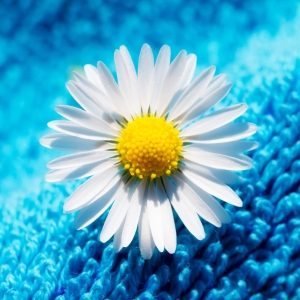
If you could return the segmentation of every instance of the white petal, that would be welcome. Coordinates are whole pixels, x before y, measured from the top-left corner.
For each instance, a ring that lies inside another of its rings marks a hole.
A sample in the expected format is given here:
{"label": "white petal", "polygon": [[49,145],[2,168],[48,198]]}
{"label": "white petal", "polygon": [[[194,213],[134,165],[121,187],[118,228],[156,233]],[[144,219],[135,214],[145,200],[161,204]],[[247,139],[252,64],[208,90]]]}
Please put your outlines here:
{"label": "white petal", "polygon": [[51,128],[59,132],[63,133],[77,137],[84,139],[102,141],[112,140],[110,139],[116,140],[112,136],[89,129],[86,128],[80,125],[70,121],[62,120],[55,120],[57,121],[52,121],[47,124],[49,128]]}
{"label": "white petal", "polygon": [[190,180],[200,188],[212,195],[235,206],[242,206],[242,201],[233,190],[218,179],[208,172],[204,172],[203,169],[199,169],[197,173],[193,170],[188,168],[187,164],[183,170],[183,174]]}
{"label": "white petal", "polygon": [[107,160],[104,160],[84,165],[77,166],[61,169],[57,169],[51,170],[46,174],[45,179],[46,181],[51,182],[57,182],[77,179],[91,176],[92,175],[96,174],[102,170],[106,168],[111,168],[120,160],[113,158],[111,158]]}
{"label": "white petal", "polygon": [[138,108],[136,109],[134,109],[140,112],[140,104],[138,90],[138,84],[136,71],[132,60],[130,55],[126,47],[125,46],[121,46],[120,49],[120,51],[127,69],[128,74],[130,82],[131,82],[132,96],[133,97],[132,100],[134,102],[134,106]]}
{"label": "white petal", "polygon": [[194,76],[195,71],[196,67],[197,58],[196,55],[192,54],[189,54],[187,57],[186,64],[182,77],[180,85],[181,88],[184,89],[189,85]]}
{"label": "white petal", "polygon": [[127,104],[123,98],[119,89],[112,75],[108,69],[102,62],[98,62],[98,71],[102,82],[105,88],[106,92],[114,106],[118,111],[122,106],[122,114],[127,120],[131,120],[130,110],[129,109],[127,105]]}
{"label": "white petal", "polygon": [[243,154],[236,154],[235,156],[239,159],[243,160],[249,163],[249,164],[253,165],[254,161],[253,163],[253,159]]}
{"label": "white petal", "polygon": [[210,132],[201,135],[188,137],[184,137],[184,142],[190,142],[204,144],[209,144],[224,143],[234,141],[245,138],[254,134],[257,130],[256,124],[246,123],[232,123],[223,126]]}
{"label": "white petal", "polygon": [[196,67],[196,63],[197,57],[193,54],[189,54],[186,59],[186,63],[180,80],[178,84],[177,85],[177,90],[173,96],[167,107],[165,108],[165,112],[166,112],[168,117],[169,117],[168,113],[177,105],[179,99],[180,99],[186,88],[190,83],[194,75]]}
{"label": "white petal", "polygon": [[88,64],[84,66],[84,69],[86,76],[88,79],[90,81],[99,89],[104,93],[105,93],[105,90],[100,78],[99,75],[97,68],[92,65]]}
{"label": "white petal", "polygon": [[126,184],[119,194],[114,203],[104,224],[100,236],[100,241],[104,243],[110,239],[115,233],[121,224],[126,215],[132,196],[135,190],[137,185],[135,183],[136,179],[132,177]]}
{"label": "white petal", "polygon": [[169,68],[170,62],[170,50],[169,46],[164,45],[160,50],[156,61],[153,77],[152,82],[150,108],[151,108],[151,112],[154,113],[157,109],[159,101],[159,95],[167,73]]}
{"label": "white petal", "polygon": [[182,134],[186,136],[198,135],[206,133],[221,127],[226,124],[234,120],[243,114],[247,110],[248,106],[245,104],[238,104],[236,105],[230,106],[217,111],[205,117],[194,123],[182,130]]}
{"label": "white petal", "polygon": [[163,188],[160,180],[157,180],[157,194],[160,202],[161,212],[161,213],[163,217],[163,224],[164,240],[165,248],[169,253],[173,254],[176,250],[177,241],[176,230],[171,206],[166,194],[165,190]]}
{"label": "white petal", "polygon": [[114,236],[113,243],[114,250],[116,253],[118,252],[124,247],[122,243],[122,235],[124,227],[125,219],[124,219],[121,224],[117,231],[116,232]]}
{"label": "white petal", "polygon": [[184,159],[186,159],[190,161],[201,165],[210,167],[212,168],[230,170],[244,170],[248,169],[252,167],[252,163],[248,161],[241,159],[236,155],[237,156],[229,156],[221,154],[209,152],[201,151],[194,152],[192,151],[186,151],[184,154]]}
{"label": "white petal", "polygon": [[102,107],[100,103],[95,99],[97,99],[95,95],[92,95],[85,90],[82,86],[77,83],[76,84],[74,81],[70,81],[66,83],[66,86],[68,90],[72,96],[81,107],[88,112],[95,115],[102,117],[104,112]]}
{"label": "white petal", "polygon": [[224,170],[211,169],[210,172],[219,180],[225,184],[234,185],[238,185],[244,182],[244,179],[233,172],[232,171]]}
{"label": "white petal", "polygon": [[103,160],[113,156],[117,153],[113,151],[105,151],[101,150],[99,150],[83,152],[78,153],[64,156],[53,160],[47,164],[47,167],[51,169],[59,169],[82,165],[86,164]]}
{"label": "white petal", "polygon": [[41,138],[40,139],[40,144],[48,148],[66,151],[74,152],[87,151],[93,150],[105,147],[107,147],[107,143],[106,143],[99,141],[91,140],[87,140],[76,137],[58,133],[53,134],[47,135]]}
{"label": "white petal", "polygon": [[125,63],[121,54],[119,50],[116,50],[114,56],[117,74],[118,82],[119,87],[123,97],[127,103],[130,113],[133,116],[139,114],[140,114],[140,107],[136,101],[134,101],[133,95],[132,86],[129,75]]}
{"label": "white petal", "polygon": [[181,96],[178,100],[174,107],[171,111],[169,116],[168,119],[173,120],[178,117],[185,113],[188,109],[190,109],[201,95],[201,94],[205,89],[208,85],[215,71],[215,67],[213,66],[208,68],[198,75],[196,79],[186,88]]}
{"label": "white petal", "polygon": [[186,160],[185,164],[188,168],[197,174],[200,171],[207,174],[212,175],[212,176],[217,178],[217,179],[225,184],[233,185],[237,185],[240,184],[244,181],[242,177],[239,176],[232,171],[215,169],[203,166],[198,165],[194,163],[187,161]]}
{"label": "white petal", "polygon": [[155,182],[152,182],[149,187],[149,192],[147,202],[147,207],[149,224],[153,239],[156,246],[161,253],[164,249],[164,236],[162,220],[163,217],[161,211],[160,204],[154,183]]}
{"label": "white petal", "polygon": [[95,201],[82,209],[79,212],[76,216],[74,222],[74,227],[79,230],[88,226],[103,214],[113,202],[117,197],[120,192],[124,187],[124,180],[119,180],[115,187],[113,187]]}
{"label": "white petal", "polygon": [[85,111],[79,109],[75,107],[63,105],[60,105],[55,108],[56,112],[69,120],[81,125],[86,128],[108,135],[114,136],[116,137],[118,136],[118,132],[114,129],[108,123],[101,119]]}
{"label": "white petal", "polygon": [[[77,82],[72,82],[76,88],[77,89],[73,89],[77,92],[77,98],[82,97],[86,98],[84,100],[94,101],[106,114],[103,115],[103,117],[110,117],[110,120],[116,120],[122,121],[122,117],[118,111],[110,100],[106,92],[98,88],[86,78],[78,73],[74,72],[74,76]],[[97,112],[98,111],[91,111],[92,114],[97,115]],[[98,115],[100,117],[102,115]]]}
{"label": "white petal", "polygon": [[137,227],[140,215],[142,203],[142,202],[147,200],[145,198],[144,200],[145,193],[146,181],[144,180],[143,179],[135,191],[132,197],[127,213],[122,238],[122,244],[125,248],[126,247],[130,244],[134,237]]}
{"label": "white petal", "polygon": [[181,199],[185,199],[202,218],[216,226],[219,227],[221,226],[220,220],[219,220],[211,209],[201,197],[201,196],[196,193],[186,182],[186,180],[182,174],[178,172],[176,172],[177,176],[173,174],[175,181],[178,186],[177,190],[178,194]]}
{"label": "white petal", "polygon": [[[98,198],[105,194],[113,186],[120,180],[121,176],[120,171],[116,168],[112,168],[108,169],[105,169],[92,177],[85,182],[76,190],[69,197],[64,204],[64,213],[71,213],[83,208],[91,203]],[[113,182],[113,184],[110,184],[110,188],[106,188],[108,184]]]}
{"label": "white petal", "polygon": [[93,84],[86,78],[81,75],[74,72],[74,76],[78,82],[70,81],[67,84],[67,88],[74,98],[85,110],[91,114],[103,119],[110,124],[113,128],[119,128],[119,124],[114,121],[117,120],[122,123],[123,118],[113,105],[110,100],[106,93],[102,91]]}
{"label": "white petal", "polygon": [[226,75],[224,74],[220,74],[220,75],[213,77],[210,82],[206,89],[203,92],[201,96],[201,99],[203,99],[209,95],[217,89],[225,84],[226,80]]}
{"label": "white petal", "polygon": [[[194,104],[194,105],[201,102],[201,101],[214,92],[219,88],[225,84],[226,80],[226,76],[225,74],[221,74],[211,79],[210,83],[209,84],[206,88],[201,94],[201,95],[196,101]],[[181,118],[182,119],[178,118],[179,124],[181,121],[181,127],[183,127],[191,121],[191,120],[189,117],[185,122],[184,120],[186,116],[181,116]]]}
{"label": "white petal", "polygon": [[219,153],[221,154],[228,155],[249,151],[255,149],[260,145],[257,142],[253,141],[243,140],[239,140],[237,141],[230,142],[224,143],[221,144],[223,145],[215,144],[191,144],[184,147],[184,151],[197,151],[201,150],[209,152]]}
{"label": "white petal", "polygon": [[228,84],[223,85],[220,87],[203,99],[201,98],[197,104],[183,116],[179,122],[180,127],[182,128],[186,126],[191,120],[200,116],[211,108],[223,99],[228,93],[231,87],[231,83],[226,83]]}
{"label": "white petal", "polygon": [[150,96],[151,89],[152,79],[154,71],[154,60],[152,51],[150,46],[146,44],[145,43],[142,47],[140,54],[139,60],[138,71],[138,80],[139,90],[140,102],[144,115],[148,112],[150,101],[151,94]]}
{"label": "white petal", "polygon": [[177,191],[178,187],[173,184],[168,178],[164,178],[163,180],[166,191],[169,199],[173,207],[177,213],[183,223],[186,227],[196,238],[200,240],[204,238],[205,237],[205,233],[203,227],[203,226],[197,214],[184,200],[180,198]]}
{"label": "white petal", "polygon": [[178,90],[178,88],[186,62],[186,51],[181,51],[174,60],[171,64],[166,75],[159,97],[159,101],[157,109],[157,116],[160,117],[168,106],[174,95]]}
{"label": "white petal", "polygon": [[[168,113],[172,110],[174,106],[176,106],[177,101],[180,99],[185,90],[185,89],[190,82],[194,74],[196,65],[196,56],[193,54],[191,54],[187,56],[185,67],[183,72],[179,83],[177,87],[177,90],[165,110],[166,113]],[[167,114],[168,118],[170,116]]]}
{"label": "white petal", "polygon": [[[146,260],[146,259],[150,259],[152,257],[155,246],[150,229],[148,217],[146,201],[145,201],[142,206],[139,222],[138,226],[139,244],[142,257]],[[146,188],[146,193],[147,193],[147,189]],[[145,199],[146,197],[147,199],[147,194],[146,195]]]}
{"label": "white petal", "polygon": [[220,203],[212,196],[201,189],[185,177],[185,181],[194,191],[210,208],[214,213],[221,223],[229,223],[231,220],[230,216]]}
{"label": "white petal", "polygon": [[171,100],[165,110],[166,116],[168,117],[171,110],[175,107],[177,102],[180,98],[185,90],[186,87],[188,82],[190,83],[190,79],[191,80],[193,75],[194,75],[195,70],[194,68],[188,69],[190,62],[188,66],[189,59],[192,55],[192,57],[195,55],[191,54],[187,56],[185,67],[181,77],[180,81],[177,86],[177,90],[175,94],[173,96]]}

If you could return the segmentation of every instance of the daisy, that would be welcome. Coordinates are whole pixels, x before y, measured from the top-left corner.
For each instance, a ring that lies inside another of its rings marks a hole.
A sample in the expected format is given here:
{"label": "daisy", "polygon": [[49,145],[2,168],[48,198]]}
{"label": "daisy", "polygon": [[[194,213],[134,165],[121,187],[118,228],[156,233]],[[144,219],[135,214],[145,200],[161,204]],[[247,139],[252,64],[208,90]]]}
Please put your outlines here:
{"label": "daisy", "polygon": [[51,170],[45,175],[48,182],[56,182],[89,177],[64,203],[64,213],[78,212],[73,223],[77,229],[82,229],[92,223],[111,207],[100,234],[100,242],[106,242],[113,237],[113,245],[116,252],[129,245],[133,239],[137,230],[142,257],[147,260],[152,256],[155,246],[161,253],[165,248],[170,254],[176,251],[176,232],[173,213],[173,208],[186,227],[199,241],[204,238],[205,234],[200,217],[218,227],[230,221],[230,217],[217,198],[236,206],[242,206],[242,201],[227,184],[237,184],[241,178],[232,172],[251,168],[253,161],[242,153],[256,148],[258,144],[253,141],[241,140],[256,133],[256,125],[248,123],[230,123],[247,111],[247,104],[237,104],[206,114],[215,105],[227,95],[231,87],[223,74],[214,77],[215,67],[209,67],[193,79],[196,66],[196,56],[192,54],[188,55],[183,49],[170,64],[170,49],[167,45],[161,48],[155,62],[150,46],[146,44],[141,48],[137,73],[127,48],[123,46],[114,53],[117,78],[117,84],[107,67],[100,61],[96,67],[87,64],[84,68],[86,77],[74,72],[75,81],[67,82],[67,89],[82,108],[60,105],[56,107],[56,112],[68,120],[51,121],[47,126],[59,132],[42,137],[40,143],[46,147],[75,152],[52,161],[47,165]]}

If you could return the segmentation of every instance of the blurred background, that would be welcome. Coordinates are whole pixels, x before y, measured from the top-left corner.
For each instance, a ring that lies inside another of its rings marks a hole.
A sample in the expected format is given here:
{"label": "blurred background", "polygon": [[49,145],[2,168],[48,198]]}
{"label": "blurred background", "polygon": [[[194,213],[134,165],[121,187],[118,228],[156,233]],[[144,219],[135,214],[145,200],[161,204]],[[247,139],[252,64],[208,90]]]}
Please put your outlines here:
{"label": "blurred background", "polygon": [[[292,161],[299,159],[297,152],[289,162],[265,171],[269,162],[272,167],[284,145],[273,151],[276,147],[271,137],[280,133],[287,126],[300,126],[295,116],[299,92],[300,0],[198,0],[150,0],[88,0],[84,1],[68,0],[0,0],[0,216],[0,263],[0,298],[11,299],[51,299],[62,297],[77,299],[82,294],[87,293],[84,299],[95,299],[88,292],[98,279],[97,275],[85,275],[91,280],[84,291],[73,293],[68,290],[71,281],[82,271],[71,272],[73,262],[67,263],[77,248],[83,249],[92,239],[96,245],[94,254],[89,254],[100,265],[102,252],[109,246],[97,243],[97,227],[92,227],[81,233],[75,233],[71,227],[72,216],[62,216],[62,202],[78,183],[51,185],[44,182],[47,161],[62,154],[41,147],[38,140],[41,136],[51,132],[46,123],[57,118],[53,107],[58,104],[75,104],[65,87],[65,83],[72,78],[72,70],[80,71],[86,63],[96,65],[97,61],[102,61],[114,72],[113,52],[122,45],[126,44],[136,64],[142,43],[148,43],[156,55],[161,46],[167,43],[171,48],[173,58],[182,48],[198,56],[198,71],[215,64],[218,73],[227,73],[229,80],[233,82],[233,91],[223,103],[247,102],[251,108],[245,118],[261,125],[261,131],[256,135],[262,146],[255,155],[258,167],[246,175],[249,184],[239,190],[246,200],[246,209],[248,196],[272,198],[272,213],[276,214],[276,203],[287,194],[298,191],[299,178],[286,180],[293,183],[275,198],[275,193],[279,190],[276,177],[290,170]],[[219,288],[228,291],[220,294],[222,300],[231,291],[241,287],[218,285],[235,268],[235,263],[203,285],[203,293],[194,298],[219,299],[208,291]],[[165,290],[173,297],[185,297],[194,299],[188,291],[201,289],[193,287],[195,279],[191,284],[179,291],[171,284],[156,291]],[[255,280],[247,286],[248,291],[233,299],[247,299],[252,295],[268,291],[268,278],[255,289]],[[145,291],[145,284],[155,270],[150,268],[139,280],[139,290],[133,290],[128,299],[132,299]],[[255,217],[262,219],[266,224],[261,224],[262,232],[271,219],[256,215],[248,218],[253,229]],[[288,148],[299,140],[299,132],[294,129],[293,133]],[[238,263],[246,263],[252,250],[244,252]],[[275,299],[299,299],[295,289],[285,297]],[[115,270],[122,259],[112,254]],[[279,273],[293,274],[288,269],[290,260]],[[167,265],[173,265],[172,257],[164,256]],[[61,263],[61,267],[57,273],[51,269]],[[51,270],[45,275],[44,270],[46,264]],[[274,170],[281,171],[276,176],[270,175]],[[59,263],[58,252],[65,261]],[[267,237],[258,237],[264,244]],[[126,260],[130,249],[122,256]],[[226,235],[229,231],[225,228],[222,234]],[[277,126],[284,119],[285,125]],[[103,294],[107,298],[111,291]],[[242,222],[242,228],[249,227]],[[114,284],[121,282],[121,276]],[[202,254],[197,259],[202,260]]]}

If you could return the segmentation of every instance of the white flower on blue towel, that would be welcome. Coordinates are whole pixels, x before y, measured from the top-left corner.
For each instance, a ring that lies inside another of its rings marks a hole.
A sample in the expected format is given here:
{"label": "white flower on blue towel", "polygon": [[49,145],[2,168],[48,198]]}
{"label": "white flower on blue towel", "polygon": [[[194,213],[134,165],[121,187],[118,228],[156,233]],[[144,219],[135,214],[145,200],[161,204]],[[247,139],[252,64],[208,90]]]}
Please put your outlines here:
{"label": "white flower on blue towel", "polygon": [[239,104],[230,106],[201,117],[205,113],[224,98],[232,87],[223,74],[214,77],[215,67],[210,67],[203,71],[193,80],[196,64],[196,55],[181,51],[170,64],[170,47],[162,46],[155,63],[151,48],[145,44],[141,49],[137,73],[127,48],[123,46],[114,54],[118,84],[104,63],[99,62],[97,68],[90,65],[85,66],[85,77],[75,73],[75,81],[67,82],[67,89],[83,109],[67,106],[57,106],[56,111],[67,120],[52,121],[47,125],[60,133],[50,134],[40,139],[41,144],[50,148],[74,152],[50,162],[47,166],[51,169],[46,176],[46,181],[55,182],[90,177],[64,203],[64,213],[72,213],[78,211],[74,223],[77,229],[84,228],[96,220],[112,205],[100,234],[100,241],[105,242],[113,237],[114,250],[118,251],[130,245],[138,228],[139,242],[142,256],[146,259],[151,258],[155,246],[161,251],[176,252],[176,232],[173,215],[172,207],[188,230],[199,240],[203,239],[205,234],[200,217],[218,227],[230,221],[230,217],[215,197],[236,206],[242,206],[242,201],[227,184],[237,183],[240,178],[232,171],[250,169],[253,161],[242,153],[256,148],[258,144],[253,141],[241,140],[256,133],[256,125],[248,123],[230,123],[247,111],[247,104]]}

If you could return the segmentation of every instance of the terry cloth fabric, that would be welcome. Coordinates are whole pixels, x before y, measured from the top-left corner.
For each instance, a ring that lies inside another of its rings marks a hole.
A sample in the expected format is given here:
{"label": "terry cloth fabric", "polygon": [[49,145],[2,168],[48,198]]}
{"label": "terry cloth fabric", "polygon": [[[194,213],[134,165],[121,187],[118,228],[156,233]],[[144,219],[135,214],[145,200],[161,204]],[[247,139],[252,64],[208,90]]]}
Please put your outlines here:
{"label": "terry cloth fabric", "polygon": [[[300,14],[298,1],[249,0],[177,1],[77,1],[57,0],[58,1],[0,1],[0,119],[1,165],[0,206],[0,299],[83,299],[205,299],[214,300],[249,299],[253,300],[272,299],[300,299],[300,61]],[[72,226],[73,215],[62,215],[63,201],[81,182],[50,184],[44,182],[47,161],[62,154],[44,149],[38,143],[38,138],[47,133],[46,123],[55,118],[54,108],[56,104],[75,104],[63,86],[69,78],[72,70],[81,68],[85,64],[103,60],[113,70],[113,50],[125,43],[136,60],[140,47],[145,41],[157,51],[163,43],[170,45],[173,55],[183,48],[198,55],[198,71],[212,64],[216,64],[218,73],[225,72],[233,83],[233,89],[219,107],[234,103],[247,102],[249,109],[242,119],[258,124],[259,130],[255,137],[261,146],[250,154],[255,162],[254,168],[241,174],[246,180],[236,190],[245,205],[241,208],[225,205],[232,218],[232,223],[217,228],[205,223],[206,238],[198,242],[177,219],[178,245],[175,255],[156,252],[151,260],[145,262],[140,255],[137,240],[118,254],[114,253],[111,241],[101,245],[98,236],[106,215],[84,230],[75,231]]]}

